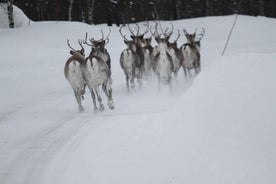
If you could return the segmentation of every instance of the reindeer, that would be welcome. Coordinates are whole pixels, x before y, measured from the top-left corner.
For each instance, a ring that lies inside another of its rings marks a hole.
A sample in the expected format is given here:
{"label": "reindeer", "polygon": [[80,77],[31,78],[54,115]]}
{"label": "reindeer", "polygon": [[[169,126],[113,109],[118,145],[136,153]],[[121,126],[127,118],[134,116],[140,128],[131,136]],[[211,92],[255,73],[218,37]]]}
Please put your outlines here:
{"label": "reindeer", "polygon": [[119,30],[120,33],[124,40],[124,42],[127,46],[127,48],[126,49],[122,51],[120,58],[120,65],[124,72],[126,77],[126,85],[128,92],[129,90],[129,82],[132,88],[134,88],[135,84],[135,82],[134,84],[135,77],[140,85],[141,85],[142,79],[142,68],[141,60],[137,53],[136,52],[137,49],[134,40],[128,40],[126,37],[126,35],[123,35],[122,30],[123,26],[121,26]]}
{"label": "reindeer", "polygon": [[142,42],[142,46],[144,54],[144,60],[143,71],[143,75],[146,79],[150,77],[152,73],[152,61],[153,47],[151,45],[152,37],[148,37],[150,38],[143,38]]}
{"label": "reindeer", "polygon": [[185,29],[183,31],[186,37],[187,41],[187,43],[183,44],[180,49],[183,56],[183,61],[182,66],[186,77],[187,79],[187,74],[188,72],[188,76],[191,77],[191,70],[194,69],[194,73],[195,77],[201,70],[200,55],[200,41],[204,35],[206,30],[202,29],[201,36],[197,41],[196,38],[196,30],[193,34],[189,34]]}
{"label": "reindeer", "polygon": [[[105,47],[109,42],[109,38],[111,31],[111,29],[110,29],[108,34],[105,39],[104,36],[102,29],[101,31],[102,37],[102,38],[98,40],[96,40],[93,38],[91,38],[89,39],[90,43],[87,43],[87,32],[86,34],[84,44],[91,46],[91,50],[90,55],[95,55],[103,59],[107,64],[111,72],[111,60],[109,52],[107,51]],[[111,76],[111,73],[110,74]]]}
{"label": "reindeer", "polygon": [[150,47],[149,47],[151,39],[144,39],[144,35],[148,33],[149,31],[149,23],[145,24],[146,28],[143,33],[140,33],[140,26],[137,24],[135,24],[136,28],[136,34],[131,28],[129,24],[128,26],[128,30],[129,30],[131,34],[130,36],[134,42],[135,44],[135,51],[137,54],[139,58],[141,63],[141,67],[142,75],[147,74],[150,67],[151,61],[150,62],[151,54]]}
{"label": "reindeer", "polygon": [[64,68],[64,72],[65,76],[72,88],[74,92],[75,97],[78,104],[78,108],[80,112],[84,111],[84,109],[81,103],[81,98],[82,100],[84,93],[85,95],[85,86],[86,84],[82,74],[81,67],[81,65],[85,62],[85,58],[84,49],[80,40],[78,42],[81,47],[81,50],[77,50],[71,47],[71,46],[68,39],[67,40],[67,44],[70,49],[70,54],[72,55],[67,61]]}
{"label": "reindeer", "polygon": [[91,43],[91,44],[87,43],[87,35],[84,43],[87,45],[91,46],[92,50],[89,56],[87,57],[82,65],[82,70],[85,81],[91,93],[92,98],[94,107],[93,111],[97,111],[98,109],[96,101],[96,96],[98,101],[99,105],[99,110],[102,111],[104,110],[104,106],[102,102],[102,98],[100,94],[100,86],[102,86],[102,88],[107,97],[108,101],[108,106],[110,109],[114,109],[114,107],[112,95],[112,90],[111,86],[112,82],[111,77],[111,73],[110,58],[108,53],[104,47],[108,42],[108,37],[110,33],[108,35],[104,40],[104,36],[102,30],[102,39],[98,40],[92,39],[94,38],[89,39]]}
{"label": "reindeer", "polygon": [[180,68],[182,65],[183,58],[180,50],[177,46],[177,42],[180,37],[180,33],[178,29],[178,34],[176,39],[174,41],[170,42],[168,42],[168,50],[172,58],[174,67],[173,71],[175,79],[177,78],[178,72]]}
{"label": "reindeer", "polygon": [[[160,89],[161,80],[163,84],[168,84],[171,92],[171,83],[172,73],[174,69],[173,60],[169,52],[169,46],[168,48],[169,39],[172,34],[172,30],[169,34],[166,29],[165,33],[161,29],[162,33],[158,33],[158,27],[157,29],[158,24],[156,22],[155,29],[155,33],[151,32],[155,39],[158,44],[154,51],[155,52],[153,56],[153,70],[156,74],[158,78],[158,87],[160,91]],[[160,38],[163,34],[164,38]]]}
{"label": "reindeer", "polygon": [[124,41],[127,46],[127,48],[121,53],[120,60],[120,64],[122,69],[123,69],[126,76],[126,82],[128,92],[129,90],[129,82],[131,86],[133,89],[135,85],[134,81],[136,77],[139,84],[140,85],[142,85],[142,76],[145,71],[145,58],[143,46],[143,36],[149,31],[147,30],[146,30],[142,33],[140,33],[140,26],[137,24],[135,24],[136,28],[136,33],[131,29],[130,25],[128,25],[128,29],[131,35],[130,36],[132,40],[128,40],[124,34],[122,33],[122,29],[124,26],[120,27],[119,31],[124,40]]}

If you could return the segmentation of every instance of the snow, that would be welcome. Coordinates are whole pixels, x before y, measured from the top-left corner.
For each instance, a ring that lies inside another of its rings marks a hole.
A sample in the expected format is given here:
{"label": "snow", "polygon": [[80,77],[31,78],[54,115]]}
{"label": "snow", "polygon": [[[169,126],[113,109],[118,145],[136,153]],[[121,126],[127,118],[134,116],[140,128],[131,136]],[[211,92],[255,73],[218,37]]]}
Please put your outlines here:
{"label": "snow", "polygon": [[[222,58],[221,53],[229,30],[234,20],[233,16],[210,17],[173,21],[175,29],[184,28],[190,32],[202,27],[207,31],[202,41],[202,71],[191,84],[185,84],[183,71],[179,72],[178,81],[173,84],[173,96],[165,86],[159,93],[156,79],[146,82],[143,86],[128,94],[126,90],[125,77],[119,63],[120,54],[125,46],[116,26],[111,27],[110,43],[106,46],[110,53],[112,62],[113,93],[115,110],[110,110],[106,107],[104,112],[92,113],[92,101],[88,91],[83,102],[86,111],[79,114],[72,90],[63,73],[63,68],[69,55],[69,49],[66,44],[67,37],[73,47],[78,47],[77,40],[83,38],[86,32],[97,39],[101,37],[101,28],[106,35],[110,29],[104,25],[93,26],[76,22],[33,22],[29,25],[11,29],[3,28],[4,16],[0,17],[0,45],[1,51],[0,70],[1,100],[0,111],[0,184],[73,184],[77,183],[120,184],[130,183],[135,184],[163,183],[218,184],[272,184],[276,182],[276,134],[276,90],[275,79],[276,37],[272,37],[276,29],[276,19],[261,17],[239,16],[227,50]],[[182,35],[178,43],[184,43],[185,39]],[[86,47],[86,56],[91,49]],[[162,22],[162,24],[170,26],[169,22]],[[103,95],[104,103],[108,102]]]}
{"label": "snow", "polygon": [[[25,15],[23,11],[16,6],[13,6],[14,23],[14,27],[16,28],[23,27],[27,26],[33,22]],[[7,4],[5,3],[0,3],[0,28],[8,28],[9,26],[8,16],[7,11]]]}

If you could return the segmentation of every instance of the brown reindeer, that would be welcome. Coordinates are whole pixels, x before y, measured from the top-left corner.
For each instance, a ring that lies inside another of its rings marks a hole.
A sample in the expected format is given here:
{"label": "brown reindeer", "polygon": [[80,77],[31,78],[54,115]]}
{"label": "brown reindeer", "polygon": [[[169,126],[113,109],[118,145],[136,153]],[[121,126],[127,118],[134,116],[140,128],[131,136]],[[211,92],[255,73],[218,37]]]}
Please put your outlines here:
{"label": "brown reindeer", "polygon": [[71,46],[68,39],[67,40],[67,44],[70,49],[70,53],[72,56],[68,58],[64,68],[64,74],[66,78],[71,86],[74,92],[75,97],[78,104],[78,108],[80,112],[84,111],[84,109],[81,103],[81,99],[82,99],[85,92],[85,81],[83,77],[81,69],[81,65],[84,63],[85,59],[84,49],[82,45],[81,41],[78,41],[79,45],[81,46],[81,50],[77,50],[72,47]]}
{"label": "brown reindeer", "polygon": [[143,73],[144,78],[147,79],[152,76],[152,62],[153,48],[151,44],[152,38],[152,36],[148,37],[150,38],[143,38],[142,42],[142,46],[144,54],[144,58]]}
{"label": "brown reindeer", "polygon": [[[203,28],[199,39],[196,39],[196,30],[193,34],[189,34],[185,29],[183,31],[186,37],[187,41],[187,43],[183,44],[180,49],[182,53],[183,57],[183,61],[182,65],[184,72],[185,76],[190,78],[192,76],[191,71],[192,70],[194,70],[194,74],[195,76],[201,71],[200,52],[200,41],[204,35],[205,34],[205,30]],[[187,75],[188,72],[188,77]]]}
{"label": "brown reindeer", "polygon": [[142,67],[141,60],[136,51],[137,49],[134,40],[129,40],[125,37],[127,36],[123,34],[122,31],[123,26],[121,26],[119,30],[120,33],[124,40],[124,42],[127,46],[127,48],[126,49],[122,51],[120,58],[120,65],[124,72],[126,77],[126,86],[129,93],[129,84],[133,89],[135,86],[135,78],[141,86],[142,80]]}
{"label": "brown reindeer", "polygon": [[177,78],[178,72],[181,66],[182,66],[183,58],[183,57],[180,50],[177,46],[177,42],[180,37],[180,33],[178,29],[178,34],[176,39],[175,40],[171,42],[169,40],[168,45],[168,49],[173,61],[174,69],[173,71],[175,79]]}

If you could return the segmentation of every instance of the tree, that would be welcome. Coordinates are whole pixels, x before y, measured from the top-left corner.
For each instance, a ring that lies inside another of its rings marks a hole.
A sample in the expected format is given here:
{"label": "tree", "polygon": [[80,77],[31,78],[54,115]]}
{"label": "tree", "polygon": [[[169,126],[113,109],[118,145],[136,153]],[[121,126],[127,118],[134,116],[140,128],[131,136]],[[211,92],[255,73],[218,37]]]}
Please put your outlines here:
{"label": "tree", "polygon": [[7,0],[7,8],[8,12],[9,26],[10,28],[14,28],[14,23],[13,8],[13,0]]}

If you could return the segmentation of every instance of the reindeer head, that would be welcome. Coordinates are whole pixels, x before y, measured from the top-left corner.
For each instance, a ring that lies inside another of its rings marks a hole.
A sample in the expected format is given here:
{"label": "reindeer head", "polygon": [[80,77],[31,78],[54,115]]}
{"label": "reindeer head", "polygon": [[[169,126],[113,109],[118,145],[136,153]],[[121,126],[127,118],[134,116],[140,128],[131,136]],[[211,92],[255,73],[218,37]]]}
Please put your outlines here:
{"label": "reindeer head", "polygon": [[199,36],[200,37],[196,38],[197,34],[196,35],[197,28],[193,34],[189,34],[184,28],[183,31],[186,37],[187,41],[187,43],[194,45],[199,48],[200,48],[200,42],[203,37],[205,33],[205,29],[203,27],[200,34],[198,34]]}
{"label": "reindeer head", "polygon": [[72,56],[77,55],[84,57],[85,57],[85,53],[84,48],[82,45],[82,41],[80,40],[78,40],[79,45],[81,46],[81,50],[77,50],[73,48],[70,44],[68,38],[67,40],[67,44],[70,49],[71,49],[70,52],[70,53]]}
{"label": "reindeer head", "polygon": [[106,52],[105,46],[109,43],[109,36],[111,32],[111,29],[105,39],[104,36],[102,29],[101,31],[102,37],[102,38],[98,40],[96,40],[92,37],[89,39],[90,43],[87,43],[87,34],[86,32],[85,41],[83,43],[87,45],[91,46],[91,50],[92,50],[90,54],[92,54],[96,52]]}
{"label": "reindeer head", "polygon": [[194,44],[195,42],[196,34],[196,30],[193,34],[189,34],[184,28],[183,30],[185,37],[186,35],[187,43]]}
{"label": "reindeer head", "polygon": [[171,31],[167,31],[170,29],[166,28],[164,32],[163,29],[160,23],[160,26],[159,24],[161,31],[161,33],[159,33],[158,28],[158,24],[156,21],[155,28],[155,32],[152,32],[151,28],[150,27],[150,31],[152,35],[153,37],[154,35],[155,40],[158,44],[158,46],[161,50],[166,49],[169,45],[169,41],[171,34],[172,36],[173,30],[173,26],[171,23],[172,28]]}
{"label": "reindeer head", "polygon": [[148,37],[150,38],[144,38],[142,41],[142,47],[152,46],[151,45],[152,37]]}
{"label": "reindeer head", "polygon": [[168,42],[168,46],[174,49],[178,49],[177,44],[177,42],[180,37],[180,32],[178,29],[178,34],[176,39],[174,41],[170,42]]}
{"label": "reindeer head", "polygon": [[119,31],[121,35],[124,40],[124,42],[127,46],[127,48],[132,50],[135,51],[136,51],[136,42],[135,44],[134,40],[129,40],[127,39],[125,34],[122,33],[122,31],[123,27],[126,27],[124,26],[121,26],[119,30]]}
{"label": "reindeer head", "polygon": [[[139,28],[137,32],[135,36],[132,31],[130,31],[132,35],[130,35],[130,36],[134,42],[136,44],[140,46],[142,46],[143,41],[144,37],[144,34],[139,34]],[[137,25],[138,27],[138,24]]]}
{"label": "reindeer head", "polygon": [[[135,24],[136,33],[130,25],[127,25],[129,31],[131,35],[130,36],[130,37],[138,47],[143,46],[144,35],[148,33],[149,29],[148,30],[149,25],[147,22],[146,26],[146,30],[142,33],[140,31],[140,26],[137,24]],[[124,40],[128,40],[125,35],[122,34],[122,30],[123,26],[121,26],[120,31],[120,33],[124,39]]]}

